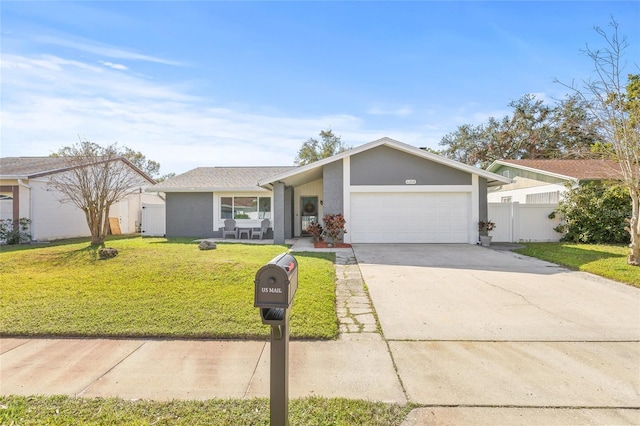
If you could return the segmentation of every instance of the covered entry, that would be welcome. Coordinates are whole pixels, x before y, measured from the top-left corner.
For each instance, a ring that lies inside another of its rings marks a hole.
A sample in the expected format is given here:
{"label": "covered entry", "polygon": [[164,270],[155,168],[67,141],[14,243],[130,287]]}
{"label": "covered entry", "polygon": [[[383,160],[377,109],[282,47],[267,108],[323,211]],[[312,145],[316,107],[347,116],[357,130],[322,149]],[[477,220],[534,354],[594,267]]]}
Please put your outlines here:
{"label": "covered entry", "polygon": [[356,243],[468,243],[470,225],[470,193],[466,192],[455,193],[447,192],[440,193],[428,192],[393,193],[377,192],[373,193],[351,193],[351,242]]}

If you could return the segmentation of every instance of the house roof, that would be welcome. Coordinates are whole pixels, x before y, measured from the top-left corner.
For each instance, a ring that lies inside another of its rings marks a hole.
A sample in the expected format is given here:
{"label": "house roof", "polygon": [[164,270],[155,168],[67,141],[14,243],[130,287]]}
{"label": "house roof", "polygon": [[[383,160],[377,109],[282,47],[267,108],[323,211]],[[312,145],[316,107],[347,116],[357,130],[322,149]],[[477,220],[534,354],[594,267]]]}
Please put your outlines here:
{"label": "house roof", "polygon": [[491,171],[499,169],[500,166],[509,166],[518,168],[529,171],[542,173],[568,180],[574,180],[578,181],[585,180],[620,179],[620,166],[614,161],[610,160],[588,159],[532,159],[530,160],[500,160],[496,161],[489,166],[487,170]]}
{"label": "house roof", "polygon": [[0,159],[0,176],[7,177],[16,177],[27,178],[36,175],[55,173],[68,167],[65,158],[47,157],[6,157]]}
{"label": "house roof", "polygon": [[[70,169],[68,158],[64,157],[5,157],[0,159],[0,178],[5,179],[32,179],[62,172]],[[129,166],[146,180],[151,183],[156,183],[153,179],[125,158],[118,159]]]}
{"label": "house roof", "polygon": [[327,158],[275,175],[264,178],[257,183],[261,186],[266,187],[276,182],[281,181],[285,182],[289,185],[294,185],[322,178],[322,166],[355,154],[383,145],[385,145],[447,166],[486,178],[489,186],[493,186],[512,182],[511,179],[471,166],[449,159],[392,139],[385,137],[351,149]]}
{"label": "house roof", "polygon": [[225,191],[264,191],[264,189],[258,186],[257,182],[270,176],[280,174],[296,168],[295,166],[282,166],[280,167],[200,167],[171,178],[156,185],[148,189],[149,191],[160,192],[202,192]]}

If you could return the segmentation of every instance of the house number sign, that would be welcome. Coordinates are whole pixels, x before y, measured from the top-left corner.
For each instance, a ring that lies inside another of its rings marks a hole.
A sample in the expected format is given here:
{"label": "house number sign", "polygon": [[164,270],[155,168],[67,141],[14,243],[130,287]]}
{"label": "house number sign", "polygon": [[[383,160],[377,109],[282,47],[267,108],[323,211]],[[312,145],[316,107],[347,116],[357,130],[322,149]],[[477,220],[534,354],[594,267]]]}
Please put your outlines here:
{"label": "house number sign", "polygon": [[414,179],[408,179],[404,182],[409,185],[414,185],[416,184],[416,180]]}

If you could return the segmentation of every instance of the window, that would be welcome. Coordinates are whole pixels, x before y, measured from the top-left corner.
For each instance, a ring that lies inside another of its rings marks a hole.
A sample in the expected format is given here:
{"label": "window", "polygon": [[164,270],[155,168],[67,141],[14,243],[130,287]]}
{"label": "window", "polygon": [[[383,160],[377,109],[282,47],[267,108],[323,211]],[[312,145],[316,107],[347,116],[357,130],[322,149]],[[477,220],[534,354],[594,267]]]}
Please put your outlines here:
{"label": "window", "polygon": [[221,197],[221,219],[227,219],[231,218],[238,219],[260,219],[271,218],[271,197]]}
{"label": "window", "polygon": [[510,174],[509,170],[504,170],[502,173],[503,176],[507,178],[510,178]]}
{"label": "window", "polygon": [[510,203],[512,202],[512,198],[511,196],[507,196],[505,197],[501,197],[501,203]]}

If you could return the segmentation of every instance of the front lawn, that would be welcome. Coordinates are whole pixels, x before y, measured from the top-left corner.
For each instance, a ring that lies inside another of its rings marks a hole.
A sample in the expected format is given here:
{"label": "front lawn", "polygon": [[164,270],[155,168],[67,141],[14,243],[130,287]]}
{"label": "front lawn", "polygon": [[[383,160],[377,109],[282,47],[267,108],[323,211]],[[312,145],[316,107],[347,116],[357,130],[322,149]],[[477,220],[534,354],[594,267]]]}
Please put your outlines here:
{"label": "front lawn", "polygon": [[[0,254],[0,335],[48,336],[234,338],[262,338],[270,335],[270,327],[261,323],[258,308],[254,308],[254,280],[257,270],[275,256],[287,250],[286,246],[239,244],[235,243],[219,244],[216,250],[202,251],[190,240],[137,237],[111,240],[106,245],[119,251],[118,257],[107,260],[96,260],[97,248],[84,241],[58,245],[2,250]],[[337,337],[337,323],[335,311],[335,274],[333,266],[335,255],[328,253],[298,253],[299,284],[291,313],[291,337],[297,338],[331,339]]]}
{"label": "front lawn", "polygon": [[629,250],[628,246],[599,245],[564,243],[522,243],[526,247],[515,251],[522,254],[548,261],[574,269],[592,273],[600,276],[640,287],[640,268],[627,265],[626,260]]}

